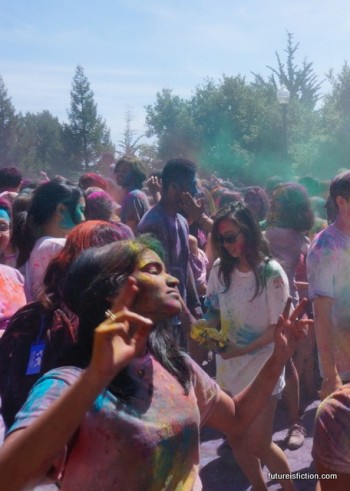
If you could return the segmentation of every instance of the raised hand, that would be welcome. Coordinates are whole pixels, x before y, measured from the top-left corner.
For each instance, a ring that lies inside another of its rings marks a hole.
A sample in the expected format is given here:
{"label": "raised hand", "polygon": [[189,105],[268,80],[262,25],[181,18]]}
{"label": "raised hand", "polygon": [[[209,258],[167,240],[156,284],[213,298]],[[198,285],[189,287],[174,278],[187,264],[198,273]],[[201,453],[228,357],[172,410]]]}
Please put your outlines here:
{"label": "raised hand", "polygon": [[127,283],[113,302],[110,310],[106,312],[106,320],[95,329],[93,351],[89,369],[94,371],[97,375],[105,380],[106,385],[126,366],[136,357],[141,354],[145,350],[148,336],[153,324],[151,320],[140,315],[129,309],[133,305],[138,289],[135,278],[129,277]]}
{"label": "raised hand", "polygon": [[275,329],[275,337],[274,335],[275,345],[274,354],[278,356],[284,357],[286,361],[292,356],[297,346],[298,341],[307,335],[308,331],[308,325],[312,324],[313,320],[306,318],[299,318],[303,315],[307,303],[307,299],[302,299],[296,307],[294,311],[289,315],[291,303],[291,298],[289,298],[283,312],[280,316]]}
{"label": "raised hand", "polygon": [[181,206],[190,221],[198,222],[204,214],[204,200],[201,198],[197,199],[193,198],[189,192],[184,192],[181,196]]}
{"label": "raised hand", "polygon": [[162,184],[161,179],[156,176],[151,176],[146,182],[147,187],[148,187],[151,194],[161,193],[162,189]]}

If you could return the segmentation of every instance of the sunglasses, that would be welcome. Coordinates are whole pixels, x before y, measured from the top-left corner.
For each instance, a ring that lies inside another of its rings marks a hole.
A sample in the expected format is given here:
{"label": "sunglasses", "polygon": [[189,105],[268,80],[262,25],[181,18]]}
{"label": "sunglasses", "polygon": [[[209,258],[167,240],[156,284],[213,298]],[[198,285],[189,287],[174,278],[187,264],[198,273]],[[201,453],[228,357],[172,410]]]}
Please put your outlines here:
{"label": "sunglasses", "polygon": [[237,237],[239,236],[242,231],[240,229],[236,234],[232,234],[224,236],[220,235],[219,238],[219,242],[222,246],[223,245],[226,243],[231,245],[236,243],[237,241]]}

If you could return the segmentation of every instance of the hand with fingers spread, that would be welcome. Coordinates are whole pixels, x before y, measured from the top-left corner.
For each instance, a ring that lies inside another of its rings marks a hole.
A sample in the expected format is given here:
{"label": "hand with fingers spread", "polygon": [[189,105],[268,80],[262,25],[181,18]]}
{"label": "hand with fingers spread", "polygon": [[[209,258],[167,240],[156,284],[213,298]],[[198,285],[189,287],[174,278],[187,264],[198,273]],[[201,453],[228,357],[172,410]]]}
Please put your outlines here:
{"label": "hand with fingers spread", "polygon": [[182,204],[182,208],[186,214],[192,221],[196,222],[200,221],[200,220],[204,213],[204,199],[196,199],[188,192],[183,192],[181,198]]}
{"label": "hand with fingers spread", "polygon": [[134,312],[130,309],[134,302],[138,289],[136,281],[133,277],[129,277],[126,284],[121,291],[112,304],[111,309],[106,311],[106,320],[99,325],[95,330],[93,350],[90,366],[90,370],[94,370],[99,376],[106,379],[106,384],[110,381],[126,366],[137,356],[141,354],[145,349],[149,333],[153,325],[151,320]]}
{"label": "hand with fingers spread", "polygon": [[308,331],[308,325],[312,324],[314,320],[302,317],[307,304],[307,299],[302,299],[291,314],[289,314],[292,300],[291,297],[289,297],[283,312],[280,316],[275,329],[275,337],[274,335],[275,344],[274,355],[285,358],[286,361],[292,356],[297,346],[298,341],[306,336]]}

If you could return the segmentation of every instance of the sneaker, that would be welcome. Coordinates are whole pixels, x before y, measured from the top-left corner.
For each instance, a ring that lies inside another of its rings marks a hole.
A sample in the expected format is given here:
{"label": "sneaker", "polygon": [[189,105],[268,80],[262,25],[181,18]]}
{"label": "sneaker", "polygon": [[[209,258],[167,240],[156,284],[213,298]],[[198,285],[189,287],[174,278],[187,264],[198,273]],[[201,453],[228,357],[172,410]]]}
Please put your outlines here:
{"label": "sneaker", "polygon": [[306,431],[304,427],[299,424],[295,423],[289,429],[286,438],[286,444],[287,448],[291,450],[295,450],[299,448],[303,445],[305,439]]}

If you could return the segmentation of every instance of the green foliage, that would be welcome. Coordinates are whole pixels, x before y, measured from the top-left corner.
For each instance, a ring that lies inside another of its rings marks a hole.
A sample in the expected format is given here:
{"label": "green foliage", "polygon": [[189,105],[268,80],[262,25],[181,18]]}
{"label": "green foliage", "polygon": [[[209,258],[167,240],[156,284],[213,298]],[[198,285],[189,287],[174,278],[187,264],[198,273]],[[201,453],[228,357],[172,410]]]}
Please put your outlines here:
{"label": "green foliage", "polygon": [[[118,147],[118,154],[135,154],[142,160],[150,172],[161,169],[167,159],[180,156],[195,159],[206,174],[216,172],[219,176],[247,184],[263,184],[267,177],[278,175],[285,179],[293,179],[298,176],[311,175],[328,180],[341,168],[350,168],[350,67],[346,62],[338,75],[330,71],[327,77],[330,84],[330,91],[320,103],[321,85],[311,63],[305,59],[300,65],[296,61],[300,43],[294,43],[292,34],[287,31],[286,61],[276,52],[277,66],[269,68],[271,73],[266,79],[256,73],[251,84],[242,75],[224,76],[219,80],[205,79],[187,99],[180,97],[168,88],[157,93],[154,103],[146,107],[146,136],[152,138],[151,143],[144,143],[132,128],[132,115],[130,109],[126,112],[124,133]],[[62,124],[48,111],[24,115],[16,113],[1,77],[0,82],[0,165],[19,165],[27,176],[37,177],[40,169],[51,175],[59,174],[76,177],[85,169],[108,170],[114,158],[115,149],[105,122],[98,114],[93,92],[82,67],[78,65],[73,79],[68,124]],[[276,88],[284,83],[292,94],[286,113],[288,136],[288,155],[286,160],[282,111],[276,97]]]}
{"label": "green foliage", "polygon": [[[292,179],[297,175],[302,175],[307,171],[313,171],[319,160],[319,152],[315,146],[325,144],[322,136],[320,111],[314,108],[320,97],[321,85],[313,69],[313,64],[304,60],[300,66],[294,61],[300,44],[294,44],[292,34],[287,32],[286,63],[282,62],[281,58],[276,51],[277,68],[269,67],[272,73],[266,80],[261,76],[256,74],[253,83],[248,83],[243,76],[224,76],[218,82],[208,79],[201,85],[196,88],[192,96],[186,100],[174,95],[170,89],[165,89],[156,95],[156,102],[146,107],[147,135],[157,137],[160,158],[165,159],[177,155],[192,157],[209,172],[216,171],[223,177],[248,183],[262,183],[269,176],[278,174],[286,179]],[[288,135],[288,161],[286,157],[284,138],[286,128],[283,123],[282,111],[276,97],[276,88],[284,83],[291,92],[291,97],[286,116]]]}
{"label": "green foliage", "polygon": [[139,150],[141,146],[140,141],[144,135],[136,136],[136,131],[132,129],[131,125],[133,117],[132,112],[129,106],[125,115],[125,128],[123,134],[123,139],[118,142],[119,146],[116,151],[120,156],[127,155],[131,156],[132,155],[136,155]]}
{"label": "green foliage", "polygon": [[158,93],[155,105],[147,107],[146,122],[148,126],[148,135],[158,137],[159,157],[165,159],[178,155],[194,158],[208,172],[218,171],[221,176],[245,182],[251,182],[253,174],[255,180],[261,181],[279,169],[283,151],[280,135],[282,131],[280,110],[275,94],[268,85],[248,84],[243,76],[229,77],[224,75],[218,83],[209,79],[196,89],[190,99],[185,100],[173,95],[171,91],[166,89]]}
{"label": "green foliage", "polygon": [[[322,84],[319,80],[313,68],[313,63],[304,59],[300,67],[295,63],[295,55],[299,47],[299,43],[294,44],[293,39],[293,34],[287,31],[287,47],[283,50],[286,54],[286,61],[282,62],[279,52],[275,52],[277,60],[277,68],[269,66],[268,67],[272,73],[267,82],[273,85],[275,89],[284,84],[290,92],[291,100],[297,100],[312,109],[315,107],[320,98],[320,91]],[[264,83],[262,77],[256,76],[258,81]]]}
{"label": "green foliage", "polygon": [[94,100],[94,94],[82,67],[78,65],[72,82],[71,99],[71,106],[68,112],[69,124],[64,126],[63,136],[67,160],[73,168],[79,170],[83,164],[85,171],[96,165],[100,157],[103,152],[112,150],[113,146],[110,139],[110,133],[105,122],[97,113],[97,106]]}
{"label": "green foliage", "polygon": [[38,175],[38,171],[43,171],[53,175],[61,173],[64,166],[64,160],[62,137],[62,127],[57,118],[52,115],[48,110],[37,114],[28,113],[20,119],[21,133],[21,145],[23,155],[21,159],[22,166],[27,175],[34,174]]}
{"label": "green foliage", "polygon": [[2,77],[0,77],[0,165],[5,166],[14,165],[16,161],[16,152],[15,150],[18,139],[18,119],[15,113],[15,110],[10,97],[8,97],[7,90],[4,84]]}
{"label": "green foliage", "polygon": [[147,130],[146,137],[158,136],[158,151],[160,160],[166,160],[175,156],[182,157],[193,157],[197,151],[196,144],[196,130],[193,125],[191,110],[187,102],[178,96],[173,96],[170,89],[164,89],[156,95],[156,103],[153,105],[146,106],[146,122]]}

